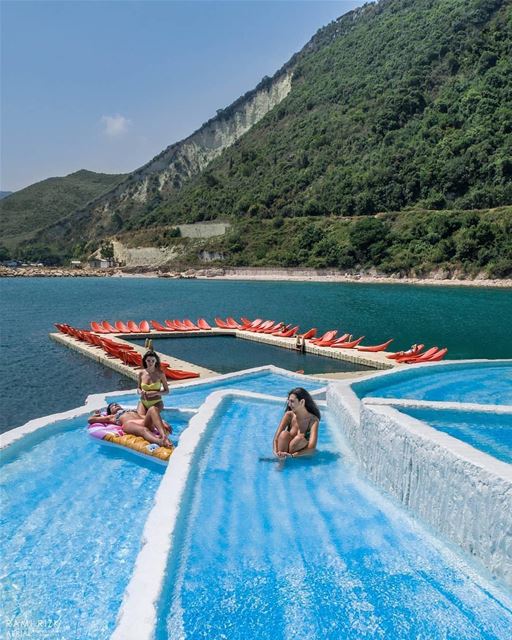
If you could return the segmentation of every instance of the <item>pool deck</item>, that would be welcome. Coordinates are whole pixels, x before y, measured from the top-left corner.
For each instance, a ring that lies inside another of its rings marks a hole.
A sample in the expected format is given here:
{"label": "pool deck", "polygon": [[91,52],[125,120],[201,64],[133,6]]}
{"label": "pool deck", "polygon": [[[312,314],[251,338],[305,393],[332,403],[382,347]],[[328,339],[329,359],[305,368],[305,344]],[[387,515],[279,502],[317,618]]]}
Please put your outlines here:
{"label": "pool deck", "polygon": [[[213,328],[209,330],[164,332],[154,330],[142,333],[123,333],[95,334],[101,337],[107,337],[119,344],[132,346],[142,356],[147,350],[144,346],[134,345],[129,338],[146,339],[178,339],[184,337],[196,337],[228,335],[291,350],[296,350],[295,337],[287,338],[232,329]],[[391,369],[399,365],[393,360],[386,358],[387,352],[360,352],[355,349],[336,349],[329,347],[320,347],[306,341],[304,352],[346,361],[369,367],[375,370]],[[106,353],[100,348],[63,333],[51,333],[49,338],[80,353],[132,379],[137,380],[140,369],[126,364],[120,360]],[[172,369],[180,369],[198,373],[202,379],[218,375],[218,372],[202,367],[196,364],[157,352],[163,362],[167,362]],[[351,372],[319,374],[319,377],[336,378],[373,373],[369,372]],[[173,385],[184,381],[168,380],[169,384]]]}

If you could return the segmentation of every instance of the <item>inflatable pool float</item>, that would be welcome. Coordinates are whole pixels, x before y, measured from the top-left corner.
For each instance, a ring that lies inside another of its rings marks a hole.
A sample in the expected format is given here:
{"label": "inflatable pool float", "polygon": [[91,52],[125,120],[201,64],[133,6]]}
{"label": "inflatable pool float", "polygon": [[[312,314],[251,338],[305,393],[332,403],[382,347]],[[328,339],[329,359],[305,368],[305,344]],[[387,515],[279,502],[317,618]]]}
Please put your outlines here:
{"label": "inflatable pool float", "polygon": [[100,440],[121,446],[152,458],[156,459],[167,463],[175,447],[168,448],[149,443],[142,437],[131,434],[125,434],[121,428],[115,425],[110,425],[99,423],[88,424],[89,435]]}

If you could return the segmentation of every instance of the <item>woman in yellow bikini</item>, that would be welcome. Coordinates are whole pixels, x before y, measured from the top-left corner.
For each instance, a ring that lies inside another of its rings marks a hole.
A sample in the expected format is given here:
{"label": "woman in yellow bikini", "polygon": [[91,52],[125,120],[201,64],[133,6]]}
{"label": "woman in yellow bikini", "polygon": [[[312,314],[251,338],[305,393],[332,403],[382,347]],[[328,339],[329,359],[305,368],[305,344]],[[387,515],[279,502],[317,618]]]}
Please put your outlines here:
{"label": "woman in yellow bikini", "polygon": [[169,393],[169,389],[165,374],[161,371],[159,358],[155,351],[147,351],[143,357],[142,361],[144,369],[139,373],[137,391],[140,395],[140,400],[138,404],[137,411],[142,416],[146,415],[149,408],[153,407],[160,412],[163,410],[164,406],[161,396]]}

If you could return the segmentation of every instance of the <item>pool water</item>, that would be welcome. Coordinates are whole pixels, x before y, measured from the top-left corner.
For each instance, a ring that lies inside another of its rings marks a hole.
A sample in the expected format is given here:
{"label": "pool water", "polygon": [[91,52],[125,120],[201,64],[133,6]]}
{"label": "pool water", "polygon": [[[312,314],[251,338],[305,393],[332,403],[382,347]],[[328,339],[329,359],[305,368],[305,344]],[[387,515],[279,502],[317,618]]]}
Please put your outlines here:
{"label": "pool water", "polygon": [[[197,364],[222,374],[270,364],[292,371],[302,370],[306,374],[326,373],[344,371],[372,371],[370,367],[324,356],[301,353],[293,349],[288,349],[246,339],[239,339],[232,336],[213,335],[207,336],[153,339],[153,345],[156,350],[162,353]],[[129,339],[133,343],[144,345],[144,340]]]}
{"label": "pool water", "polygon": [[[211,392],[226,389],[234,389],[279,396],[285,398],[290,390],[301,385],[311,392],[316,391],[326,386],[327,381],[315,380],[306,380],[267,371],[262,371],[204,383],[185,387],[173,387],[168,396],[164,396],[165,406],[179,408],[198,408]],[[106,397],[107,404],[114,401],[127,406],[135,406],[140,398],[136,394],[116,395],[112,394]]]}
{"label": "pool water", "polygon": [[142,531],[165,467],[91,438],[85,427],[85,416],[57,423],[24,438],[2,452],[0,495],[1,510],[0,537],[2,543],[0,637],[13,640],[38,638],[100,640],[109,638],[115,626],[116,616],[139,550]]}
{"label": "pool water", "polygon": [[318,452],[314,458],[280,462],[271,456],[272,435],[283,411],[281,403],[229,397],[208,425],[201,454],[189,480],[169,560],[165,585],[158,607],[157,639],[180,638],[200,639],[225,638],[230,640],[299,638],[303,640],[420,639],[509,639],[512,626],[512,609],[508,596],[476,577],[459,556],[443,547],[396,506],[392,505],[360,478],[346,459],[338,428],[327,412],[321,423]]}
{"label": "pool water", "polygon": [[502,405],[512,405],[512,361],[499,363],[485,362],[467,365],[456,365],[448,364],[435,367],[417,368],[354,383],[351,387],[359,397],[374,397],[414,399],[433,401],[444,401]]}
{"label": "pool water", "polygon": [[487,412],[479,412],[452,410],[440,410],[428,408],[408,408],[400,407],[400,411],[427,423],[431,426],[469,444],[478,449],[489,454],[502,461],[512,463],[512,414],[495,414]]}

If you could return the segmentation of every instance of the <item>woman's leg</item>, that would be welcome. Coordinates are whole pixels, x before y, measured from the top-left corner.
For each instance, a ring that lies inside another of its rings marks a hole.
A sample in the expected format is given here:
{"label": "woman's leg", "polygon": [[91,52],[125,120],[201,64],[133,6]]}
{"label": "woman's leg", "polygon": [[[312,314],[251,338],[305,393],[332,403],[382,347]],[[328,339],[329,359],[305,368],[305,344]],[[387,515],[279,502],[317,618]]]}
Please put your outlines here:
{"label": "woman's leg", "polygon": [[144,419],[144,426],[150,430],[153,426],[157,429],[162,439],[166,439],[165,425],[161,417],[160,412],[157,407],[159,405],[154,405],[148,409],[146,415]]}
{"label": "woman's leg", "polygon": [[307,447],[308,445],[308,441],[303,434],[297,434],[291,441],[289,445],[289,453],[292,454],[297,452]]}
{"label": "woman's leg", "polygon": [[139,415],[143,417],[145,416],[147,411],[142,402],[142,401],[139,400],[136,410]]}
{"label": "woman's leg", "polygon": [[161,437],[156,435],[149,429],[142,424],[138,422],[134,421],[127,421],[122,427],[125,433],[136,435],[143,438],[151,443],[157,444],[160,446],[169,446],[169,443]]}
{"label": "woman's leg", "polygon": [[279,434],[277,442],[277,453],[289,453],[289,447],[292,437],[289,431],[284,430]]}

